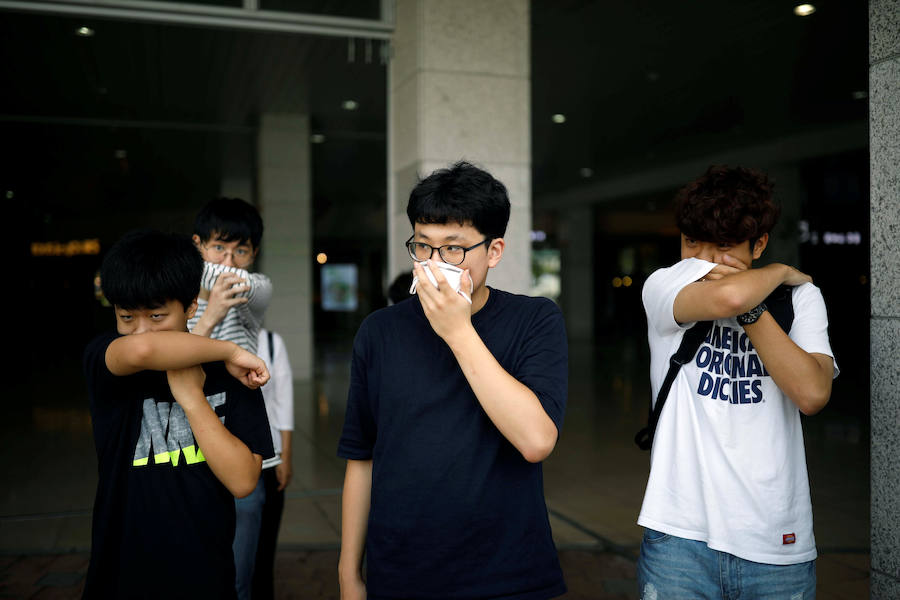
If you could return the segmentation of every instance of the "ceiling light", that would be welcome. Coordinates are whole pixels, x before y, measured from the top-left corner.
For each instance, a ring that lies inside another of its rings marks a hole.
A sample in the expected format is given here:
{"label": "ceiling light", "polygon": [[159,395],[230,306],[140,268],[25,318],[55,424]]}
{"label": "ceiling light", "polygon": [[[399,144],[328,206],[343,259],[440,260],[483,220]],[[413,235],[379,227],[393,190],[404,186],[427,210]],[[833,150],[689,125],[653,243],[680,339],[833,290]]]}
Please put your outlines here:
{"label": "ceiling light", "polygon": [[566,118],[565,114],[557,113],[552,115],[551,119],[553,123],[557,124],[561,124],[566,122]]}
{"label": "ceiling light", "polygon": [[351,111],[357,110],[359,106],[358,102],[354,100],[344,100],[341,105],[344,110]]}
{"label": "ceiling light", "polygon": [[319,133],[315,133],[310,136],[310,142],[314,144],[319,144],[324,143],[326,139],[325,135]]}
{"label": "ceiling light", "polygon": [[328,258],[326,254],[324,253],[318,253],[316,257],[316,260],[318,264],[323,264],[327,263]]}
{"label": "ceiling light", "polygon": [[804,17],[812,15],[816,10],[815,6],[811,4],[799,4],[794,7],[793,11],[796,16]]}
{"label": "ceiling light", "polygon": [[94,36],[95,32],[91,27],[81,26],[76,31],[76,35],[83,37],[90,37]]}

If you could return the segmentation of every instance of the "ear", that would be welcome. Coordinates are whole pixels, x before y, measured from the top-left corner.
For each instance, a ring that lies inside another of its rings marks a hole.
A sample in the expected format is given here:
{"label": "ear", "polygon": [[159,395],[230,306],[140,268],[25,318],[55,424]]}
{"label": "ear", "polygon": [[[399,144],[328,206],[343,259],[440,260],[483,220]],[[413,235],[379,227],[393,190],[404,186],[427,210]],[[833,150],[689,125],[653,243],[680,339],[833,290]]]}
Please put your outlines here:
{"label": "ear", "polygon": [[758,260],[767,246],[769,239],[769,233],[764,233],[755,242],[754,246],[751,250],[753,259]]}
{"label": "ear", "polygon": [[193,243],[197,246],[201,245],[202,241],[197,234],[192,234],[192,239]]}
{"label": "ear", "polygon": [[189,305],[186,310],[186,314],[189,319],[193,318],[198,308],[198,300],[196,296]]}
{"label": "ear", "polygon": [[502,238],[496,238],[491,241],[487,251],[489,268],[495,267],[501,261],[505,246],[505,240]]}

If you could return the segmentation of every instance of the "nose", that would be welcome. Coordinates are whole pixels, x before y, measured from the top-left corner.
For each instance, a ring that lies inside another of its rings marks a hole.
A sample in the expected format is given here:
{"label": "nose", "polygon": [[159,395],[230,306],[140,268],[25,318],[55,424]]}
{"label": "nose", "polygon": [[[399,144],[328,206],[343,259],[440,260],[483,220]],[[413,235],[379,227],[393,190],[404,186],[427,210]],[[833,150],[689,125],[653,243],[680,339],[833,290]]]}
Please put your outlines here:
{"label": "nose", "polygon": [[233,256],[231,252],[226,251],[223,260],[221,264],[228,267],[236,267],[233,260]]}
{"label": "nose", "polygon": [[146,332],[151,331],[149,319],[138,318],[136,325],[133,331],[134,334],[138,334]]}

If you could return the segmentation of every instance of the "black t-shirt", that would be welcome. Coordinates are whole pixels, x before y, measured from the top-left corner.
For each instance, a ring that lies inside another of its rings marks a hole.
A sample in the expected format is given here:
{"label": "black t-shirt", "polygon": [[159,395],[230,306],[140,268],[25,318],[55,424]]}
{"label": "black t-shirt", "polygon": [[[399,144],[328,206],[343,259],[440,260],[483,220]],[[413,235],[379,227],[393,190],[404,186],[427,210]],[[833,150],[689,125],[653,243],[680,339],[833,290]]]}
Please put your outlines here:
{"label": "black t-shirt", "polygon": [[[84,368],[90,394],[90,406],[99,466],[99,480],[93,515],[91,559],[84,594],[84,598],[230,598],[235,596],[232,545],[235,523],[234,498],[212,472],[196,443],[187,418],[170,393],[165,372],[144,371],[128,376],[115,376],[106,368],[105,355],[109,344],[118,336],[112,333],[99,336],[88,345],[84,357]],[[206,375],[204,394],[224,425],[253,452],[267,458],[274,455],[269,427],[261,392],[243,387],[219,362],[202,365]]]}
{"label": "black t-shirt", "polygon": [[[552,538],[544,496],[541,464],[529,464],[495,427],[481,407],[447,344],[435,334],[424,315],[419,299],[415,297],[372,314],[362,324],[355,340],[346,418],[337,454],[343,458],[373,461],[373,478],[366,547],[368,597],[372,600],[388,598],[445,599],[493,598],[538,600],[558,596],[566,591]],[[489,350],[507,372],[534,392],[559,430],[562,424],[567,396],[567,345],[563,318],[557,306],[547,299],[525,297],[491,289],[487,304],[472,317],[474,327]]]}

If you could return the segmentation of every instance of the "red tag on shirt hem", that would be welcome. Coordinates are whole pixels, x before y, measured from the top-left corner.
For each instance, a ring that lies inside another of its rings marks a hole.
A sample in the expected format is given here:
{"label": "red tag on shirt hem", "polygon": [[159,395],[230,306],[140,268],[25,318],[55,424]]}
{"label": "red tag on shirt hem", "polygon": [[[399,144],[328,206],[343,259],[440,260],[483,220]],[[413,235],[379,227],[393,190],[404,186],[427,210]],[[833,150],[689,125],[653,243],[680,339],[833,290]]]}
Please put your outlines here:
{"label": "red tag on shirt hem", "polygon": [[794,544],[796,540],[796,537],[794,533],[791,533],[787,534],[783,534],[783,545],[792,544]]}

